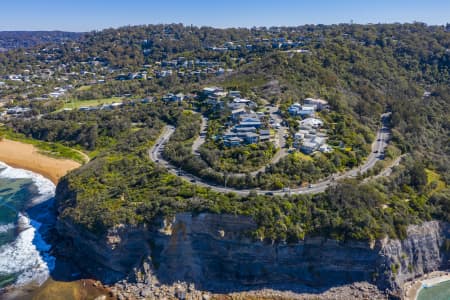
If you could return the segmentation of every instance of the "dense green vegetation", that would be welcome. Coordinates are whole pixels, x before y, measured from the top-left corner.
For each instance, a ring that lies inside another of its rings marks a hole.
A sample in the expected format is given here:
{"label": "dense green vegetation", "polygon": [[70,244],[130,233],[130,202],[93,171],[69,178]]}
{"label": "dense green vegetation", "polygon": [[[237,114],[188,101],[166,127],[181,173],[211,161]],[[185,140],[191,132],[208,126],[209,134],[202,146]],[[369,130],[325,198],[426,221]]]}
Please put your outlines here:
{"label": "dense green vegetation", "polygon": [[108,148],[116,144],[119,140],[128,135],[131,131],[135,131],[143,128],[155,126],[154,122],[160,120],[154,116],[160,117],[164,122],[172,122],[177,117],[173,117],[174,112],[179,113],[179,108],[171,108],[162,104],[154,105],[143,105],[130,103],[119,110],[101,110],[86,112],[74,110],[61,112],[52,114],[48,114],[39,119],[31,119],[27,120],[19,119],[14,119],[6,124],[11,129],[28,137],[49,142],[58,142],[67,146],[73,146],[90,151],[97,151]]}
{"label": "dense green vegetation", "polygon": [[[124,82],[111,81],[74,92],[75,99],[100,99],[131,92],[136,96],[160,95],[169,91],[192,92],[209,83],[240,90],[250,97],[280,104],[283,114],[290,104],[309,96],[327,98],[332,110],[321,115],[326,122],[331,144],[337,148],[333,153],[315,156],[311,160],[294,153],[269,168],[267,174],[254,177],[226,178],[214,169],[214,162],[230,164],[242,162],[232,151],[217,161],[216,150],[205,145],[204,160],[191,153],[191,146],[200,129],[200,115],[184,108],[196,107],[192,103],[168,104],[158,101],[144,105],[130,103],[117,110],[88,112],[71,111],[43,115],[40,119],[16,119],[6,125],[26,137],[88,150],[93,158],[90,163],[67,175],[58,186],[57,200],[61,216],[99,234],[118,223],[151,224],[158,218],[184,211],[241,214],[253,216],[259,227],[254,236],[261,239],[295,241],[309,235],[324,235],[339,239],[373,239],[387,236],[404,237],[407,225],[430,219],[450,220],[450,145],[449,141],[450,119],[450,35],[446,28],[416,24],[308,26],[275,30],[194,28],[179,25],[130,27],[87,34],[79,43],[63,46],[58,55],[67,63],[85,61],[95,57],[128,71],[139,70],[143,64],[179,56],[205,58],[224,62],[237,70],[230,75],[195,79],[173,77],[150,81],[136,80]],[[308,182],[360,163],[368,153],[368,146],[379,123],[379,114],[391,110],[392,144],[385,153],[389,157],[408,152],[407,158],[390,177],[367,183],[348,180],[320,195],[274,197],[251,195],[242,198],[232,194],[221,194],[185,182],[152,163],[148,157],[148,148],[154,142],[164,123],[176,125],[176,129],[163,154],[175,164],[208,179],[234,186],[255,186],[278,188],[294,183]],[[278,38],[301,40],[308,53],[293,53],[258,44],[250,51],[244,47],[236,51],[214,52],[205,48],[232,40],[250,41]],[[21,51],[0,54],[0,72],[18,70],[35,61]],[[290,127],[295,131],[295,120],[289,120]],[[55,108],[61,108],[61,103],[54,101]],[[42,104],[35,113],[45,111]]]}
{"label": "dense green vegetation", "polygon": [[148,158],[147,149],[149,143],[148,136],[156,133],[147,129],[141,131],[130,137],[106,155],[100,155],[88,165],[67,175],[58,186],[57,199],[63,217],[73,221],[98,234],[119,223],[139,224],[144,222],[152,224],[158,217],[169,216],[182,211],[240,214],[252,216],[258,223],[258,228],[253,237],[265,240],[283,240],[294,242],[308,235],[325,235],[339,240],[352,239],[367,240],[387,236],[405,238],[406,225],[435,217],[450,221],[448,189],[434,192],[432,182],[428,182],[423,167],[410,160],[389,179],[373,184],[360,184],[355,181],[348,181],[322,194],[311,196],[300,195],[280,197],[250,195],[242,198],[232,194],[222,194],[190,184],[154,165]]}
{"label": "dense green vegetation", "polygon": [[58,158],[70,159],[78,162],[84,164],[86,160],[85,156],[78,151],[71,148],[63,145],[59,143],[51,142],[46,142],[26,137],[26,136],[20,133],[13,132],[11,129],[1,126],[0,129],[0,139],[4,138],[25,143],[34,145],[40,152],[46,155]]}
{"label": "dense green vegetation", "polygon": [[219,149],[212,141],[203,145],[200,152],[201,157],[207,162],[207,164],[217,171],[235,173],[242,173],[254,171],[268,164],[277,150],[272,142],[267,142],[255,144],[245,145],[238,147],[229,148],[223,146]]}

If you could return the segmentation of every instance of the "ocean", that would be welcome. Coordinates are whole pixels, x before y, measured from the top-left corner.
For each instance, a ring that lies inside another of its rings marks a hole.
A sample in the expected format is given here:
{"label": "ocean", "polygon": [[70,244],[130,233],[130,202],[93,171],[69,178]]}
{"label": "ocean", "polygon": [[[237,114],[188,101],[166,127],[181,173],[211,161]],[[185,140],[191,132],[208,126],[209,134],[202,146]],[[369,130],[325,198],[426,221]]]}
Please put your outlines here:
{"label": "ocean", "polygon": [[13,168],[0,162],[0,289],[7,287],[20,287],[32,283],[40,285],[46,281],[55,265],[55,258],[50,254],[51,246],[44,241],[43,234],[46,225],[44,221],[52,214],[48,210],[48,203],[54,200],[55,186],[51,181],[38,174],[25,170]]}
{"label": "ocean", "polygon": [[450,298],[450,281],[447,281],[440,283],[428,288],[425,288],[421,289],[417,298],[419,300],[449,300]]}

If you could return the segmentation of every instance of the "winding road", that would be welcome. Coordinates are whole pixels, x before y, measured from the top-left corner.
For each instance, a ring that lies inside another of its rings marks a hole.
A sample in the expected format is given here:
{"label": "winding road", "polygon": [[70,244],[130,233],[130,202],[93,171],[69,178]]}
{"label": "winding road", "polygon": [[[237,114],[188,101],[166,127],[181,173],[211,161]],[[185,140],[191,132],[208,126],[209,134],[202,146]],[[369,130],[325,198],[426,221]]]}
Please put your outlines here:
{"label": "winding road", "polygon": [[[386,125],[389,113],[385,113],[381,115],[381,127],[377,132],[376,137],[372,145],[372,150],[364,164],[356,168],[332,176],[309,186],[290,189],[276,190],[246,189],[238,189],[222,186],[218,184],[209,182],[192,174],[180,170],[162,157],[161,153],[165,145],[175,130],[174,126],[165,126],[161,134],[155,143],[153,147],[149,149],[149,155],[151,160],[168,169],[169,172],[195,184],[210,188],[218,192],[227,193],[235,193],[239,195],[247,195],[252,192],[258,194],[273,195],[296,194],[312,194],[324,192],[330,185],[334,185],[338,181],[347,178],[352,178],[364,173],[373,168],[378,161],[383,160],[384,152],[390,137],[389,129]],[[393,161],[398,164],[397,160]]]}

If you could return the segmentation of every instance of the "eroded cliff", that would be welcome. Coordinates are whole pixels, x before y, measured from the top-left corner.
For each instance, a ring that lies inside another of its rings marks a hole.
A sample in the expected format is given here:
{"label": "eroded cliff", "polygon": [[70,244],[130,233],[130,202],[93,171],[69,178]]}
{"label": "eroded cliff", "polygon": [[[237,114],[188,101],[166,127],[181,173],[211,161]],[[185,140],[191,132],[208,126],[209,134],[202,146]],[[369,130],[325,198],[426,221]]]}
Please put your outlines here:
{"label": "eroded cliff", "polygon": [[100,238],[80,229],[72,223],[60,220],[58,230],[66,239],[74,258],[84,270],[98,278],[110,283],[125,278],[145,283],[155,277],[161,283],[169,284],[179,281],[195,283],[197,288],[223,292],[237,291],[270,286],[277,289],[291,289],[295,287],[310,287],[319,290],[351,283],[365,281],[376,284],[382,291],[389,290],[391,294],[399,295],[403,282],[427,272],[448,268],[448,239],[450,239],[450,228],[448,224],[435,221],[408,227],[408,238],[402,241],[387,239],[371,243],[354,241],[343,243],[323,238],[308,238],[296,244],[270,243],[252,240],[249,233],[256,229],[256,225],[251,218],[241,216],[181,213],[171,219],[167,219],[152,227],[134,227],[119,225]]}

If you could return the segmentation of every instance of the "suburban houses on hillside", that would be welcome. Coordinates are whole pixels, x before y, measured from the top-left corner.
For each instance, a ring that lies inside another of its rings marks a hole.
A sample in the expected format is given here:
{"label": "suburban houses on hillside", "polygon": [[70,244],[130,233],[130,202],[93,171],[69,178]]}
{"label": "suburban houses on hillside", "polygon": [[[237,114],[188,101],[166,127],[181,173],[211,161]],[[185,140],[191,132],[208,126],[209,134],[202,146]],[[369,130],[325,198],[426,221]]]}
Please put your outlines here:
{"label": "suburban houses on hillside", "polygon": [[326,144],[327,137],[326,133],[320,131],[320,129],[323,125],[323,122],[320,118],[316,117],[316,112],[328,108],[328,101],[321,99],[307,98],[303,100],[303,104],[297,103],[292,104],[288,109],[289,114],[294,117],[300,117],[303,119],[298,121],[299,125],[299,129],[293,136],[294,141],[293,146],[306,154],[311,154],[317,151],[326,153],[332,151],[332,148]]}

